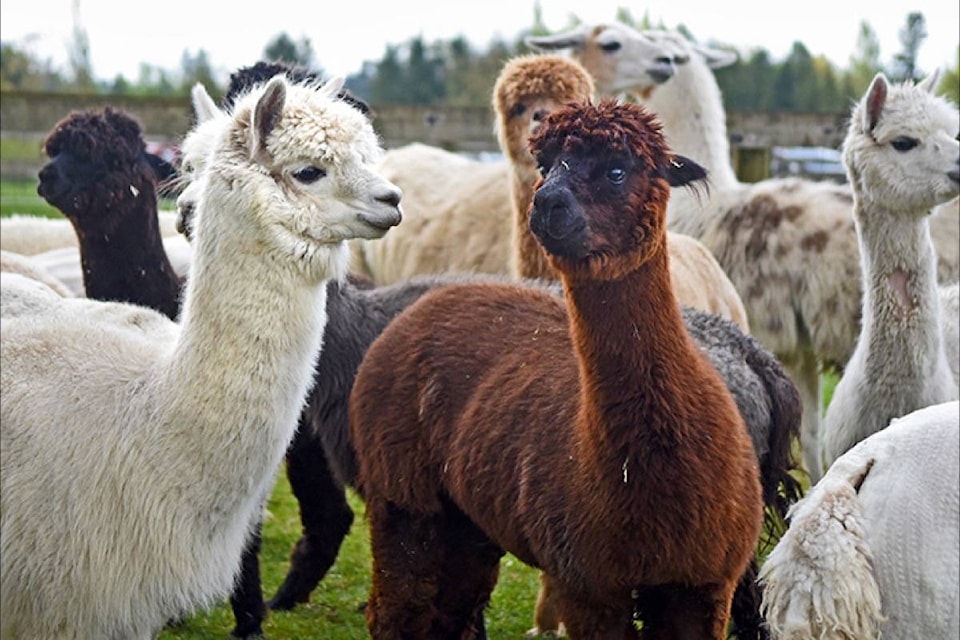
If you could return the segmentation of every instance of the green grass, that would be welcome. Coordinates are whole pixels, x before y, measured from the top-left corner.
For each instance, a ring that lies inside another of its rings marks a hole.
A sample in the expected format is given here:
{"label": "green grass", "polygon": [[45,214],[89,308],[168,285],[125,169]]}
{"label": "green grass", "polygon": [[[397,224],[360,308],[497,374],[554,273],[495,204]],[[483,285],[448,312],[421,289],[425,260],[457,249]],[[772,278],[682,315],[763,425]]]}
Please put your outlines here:
{"label": "green grass", "polygon": [[[0,217],[8,217],[15,214],[22,215],[31,215],[52,218],[64,218],[60,211],[50,205],[37,194],[37,180],[30,181],[0,181]],[[164,198],[159,201],[158,208],[162,210],[173,210],[175,206],[173,199]]]}
{"label": "green grass", "polygon": [[[363,504],[352,491],[348,497],[356,516],[351,530],[344,542],[334,566],[312,595],[311,601],[289,612],[271,612],[263,626],[268,640],[356,640],[369,637],[361,608],[367,597],[370,578],[370,549]],[[519,638],[532,625],[534,604],[538,585],[537,572],[509,555],[502,559],[500,577],[486,616],[488,636],[492,640]],[[285,577],[290,551],[300,534],[299,508],[281,471],[268,506],[268,513],[263,530],[263,543],[260,558],[264,595],[271,597]],[[205,640],[226,638],[234,624],[233,614],[227,602],[160,633],[159,640]],[[35,182],[1,182],[0,186],[1,216],[14,212],[59,217],[59,212],[45,204],[37,195]],[[836,376],[825,375],[825,400],[829,400],[836,382]]]}
{"label": "green grass", "polygon": [[22,181],[12,182],[3,180],[0,184],[0,216],[5,217],[15,214],[32,215],[53,218],[64,218],[61,213],[37,195],[37,186],[36,181]]}
{"label": "green grass", "polygon": [[[332,640],[351,640],[368,638],[362,607],[369,590],[371,565],[368,535],[363,504],[352,491],[348,497],[356,517],[334,565],[314,592],[309,603],[288,612],[270,612],[264,626],[264,635],[271,640],[315,639]],[[535,597],[538,586],[537,572],[509,555],[501,561],[501,573],[486,620],[489,637],[493,640],[521,637],[532,624]],[[299,511],[284,474],[281,472],[268,506],[268,515],[263,527],[263,543],[260,559],[265,597],[270,597],[280,585],[287,569],[289,554],[300,532]],[[225,638],[233,627],[234,619],[229,605],[225,603],[160,633],[159,640],[193,640]]]}

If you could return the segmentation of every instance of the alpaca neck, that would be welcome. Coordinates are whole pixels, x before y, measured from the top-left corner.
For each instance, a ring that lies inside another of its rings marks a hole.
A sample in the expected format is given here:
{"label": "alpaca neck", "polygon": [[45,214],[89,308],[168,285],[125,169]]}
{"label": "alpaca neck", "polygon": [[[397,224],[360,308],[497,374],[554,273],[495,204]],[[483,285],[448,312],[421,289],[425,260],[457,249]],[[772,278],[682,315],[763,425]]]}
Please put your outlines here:
{"label": "alpaca neck", "polygon": [[178,315],[181,281],[169,261],[161,240],[153,189],[145,189],[138,198],[136,209],[123,215],[118,225],[110,230],[81,230],[75,227],[78,237],[83,278],[86,298],[127,302],[158,310],[173,320]]}
{"label": "alpaca neck", "polygon": [[[719,87],[711,70],[695,57],[688,63],[679,67],[675,76],[662,85],[655,87],[648,99],[642,101],[655,112],[663,125],[663,132],[672,150],[676,153],[687,157],[708,168],[709,186],[711,194],[736,189],[739,182],[733,169],[726,125],[726,116]],[[667,212],[670,228],[675,231],[700,237],[708,210],[703,201],[707,196],[693,189],[673,188]]]}
{"label": "alpaca neck", "polygon": [[[513,205],[513,274],[520,278],[536,278],[556,281],[557,275],[550,265],[540,244],[529,227],[529,211],[534,195],[536,179],[536,167],[525,169],[515,161],[511,161],[511,194]],[[531,170],[535,175],[530,175]]]}
{"label": "alpaca neck", "polygon": [[677,364],[695,360],[691,344],[682,321],[681,311],[670,285],[667,251],[661,247],[640,268],[615,281],[574,281],[564,276],[565,292],[571,321],[571,334],[580,365],[581,393],[581,416],[586,418],[587,439],[600,443],[621,437],[634,437],[638,425],[655,425],[657,421],[643,419],[662,411],[676,400],[662,383],[663,378],[677,375]]}
{"label": "alpaca neck", "polygon": [[[739,184],[732,166],[726,123],[726,116],[719,87],[711,70],[703,63],[694,59],[679,68],[675,76],[663,85],[655,87],[650,96],[644,103],[656,112],[663,125],[663,131],[671,148],[674,152],[688,157],[709,169],[711,188],[727,189]],[[671,200],[684,191],[675,189],[672,193]]]}
{"label": "alpaca neck", "polygon": [[[930,235],[928,216],[919,214],[910,217],[874,204],[867,207],[858,199],[854,209],[855,223],[860,243],[864,290],[861,343],[868,346],[867,355],[887,359],[890,353],[914,353],[937,354],[941,349],[942,338],[940,326],[939,296],[936,275],[936,256]],[[934,357],[918,359],[914,362],[937,362]],[[897,367],[909,367],[908,363],[897,360]],[[926,375],[929,371],[918,371],[917,375]],[[909,374],[905,368],[900,373]]]}
{"label": "alpaca neck", "polygon": [[[183,430],[184,443],[202,443],[204,482],[218,489],[203,494],[221,500],[256,500],[261,496],[293,435],[304,397],[313,379],[313,369],[325,326],[326,280],[296,263],[292,255],[268,255],[273,249],[260,239],[264,231],[255,227],[254,216],[232,215],[242,207],[250,207],[251,194],[234,184],[229,187],[223,183],[212,185],[197,217],[197,229],[190,277],[184,293],[180,338],[170,356],[170,387],[164,393],[173,428]],[[326,276],[339,278],[345,271],[349,254],[343,242],[329,248]],[[216,513],[230,513],[230,505],[215,505]]]}

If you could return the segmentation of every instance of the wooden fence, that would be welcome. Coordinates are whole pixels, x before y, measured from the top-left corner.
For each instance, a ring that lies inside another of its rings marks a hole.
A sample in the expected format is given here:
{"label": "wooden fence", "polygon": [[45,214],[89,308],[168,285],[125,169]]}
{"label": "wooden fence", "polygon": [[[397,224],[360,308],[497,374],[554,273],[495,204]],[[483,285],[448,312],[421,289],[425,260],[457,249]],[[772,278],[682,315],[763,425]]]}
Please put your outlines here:
{"label": "wooden fence", "polygon": [[[163,144],[175,144],[192,125],[193,113],[187,96],[168,98],[118,95],[51,94],[28,92],[4,91],[0,94],[0,136],[6,141],[18,141],[17,148],[36,149],[36,154],[0,154],[0,179],[32,178],[43,161],[39,143],[59,119],[73,110],[96,109],[109,105],[122,109],[140,120],[148,140]],[[777,146],[805,146],[839,148],[846,129],[848,113],[729,112],[727,123],[734,165],[741,180],[750,181],[769,176],[771,148]],[[493,114],[490,108],[447,108],[408,106],[374,106],[374,124],[388,149],[417,141],[455,151],[478,153],[499,151],[493,128]]]}

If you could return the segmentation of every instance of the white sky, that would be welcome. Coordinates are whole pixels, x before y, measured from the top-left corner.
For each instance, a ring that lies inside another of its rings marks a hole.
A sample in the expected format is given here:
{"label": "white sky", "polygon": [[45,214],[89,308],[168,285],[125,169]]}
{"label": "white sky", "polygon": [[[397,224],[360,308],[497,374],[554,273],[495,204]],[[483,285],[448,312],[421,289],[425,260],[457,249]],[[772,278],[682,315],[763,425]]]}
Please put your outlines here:
{"label": "white sky", "polygon": [[[400,44],[420,34],[427,42],[463,35],[481,49],[497,34],[508,40],[532,25],[534,0],[400,0],[370,2],[361,0],[163,0],[156,2],[101,0],[1,0],[0,5],[0,40],[21,45],[64,71],[72,35],[74,6],[79,6],[80,24],[88,33],[94,76],[106,80],[120,73],[135,82],[142,62],[179,73],[183,51],[194,55],[203,48],[213,68],[223,80],[234,69],[258,61],[267,43],[284,31],[293,39],[309,38],[318,64],[330,75],[347,75],[359,71],[364,60],[380,60],[387,44]],[[881,62],[887,64],[901,48],[898,35],[910,11],[923,12],[929,34],[919,49],[918,66],[925,73],[938,65],[955,65],[960,33],[960,4],[955,0],[757,0],[652,0],[643,4],[621,0],[541,0],[544,22],[552,32],[565,28],[572,13],[589,24],[614,20],[618,6],[626,6],[639,21],[647,9],[652,20],[673,28],[683,22],[700,41],[714,40],[745,51],[762,46],[778,61],[784,57],[797,39],[814,55],[825,55],[839,67],[846,67],[853,52],[861,20],[867,20],[879,37]]]}

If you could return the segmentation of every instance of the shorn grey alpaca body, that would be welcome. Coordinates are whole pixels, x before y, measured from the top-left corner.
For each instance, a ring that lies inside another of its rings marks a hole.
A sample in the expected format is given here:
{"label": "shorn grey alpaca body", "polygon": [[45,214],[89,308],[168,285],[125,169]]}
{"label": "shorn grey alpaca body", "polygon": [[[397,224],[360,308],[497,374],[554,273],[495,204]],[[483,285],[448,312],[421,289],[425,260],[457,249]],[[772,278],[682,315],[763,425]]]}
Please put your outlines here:
{"label": "shorn grey alpaca body", "polygon": [[955,401],[922,408],[899,419],[860,442],[836,460],[818,484],[792,509],[790,527],[767,558],[761,571],[766,619],[774,637],[785,640],[855,640],[868,639],[924,640],[960,638],[960,403]]}
{"label": "shorn grey alpaca body", "polygon": [[936,279],[936,255],[930,236],[928,216],[932,207],[956,197],[960,190],[960,120],[956,107],[932,94],[941,74],[935,72],[921,83],[890,84],[882,73],[875,77],[863,99],[853,111],[843,150],[843,158],[854,193],[854,217],[859,241],[864,284],[862,330],[853,354],[848,362],[825,415],[821,437],[824,469],[858,441],[885,427],[893,419],[922,407],[958,399],[958,388],[945,347],[939,291]]}
{"label": "shorn grey alpaca body", "polygon": [[69,299],[29,318],[3,318],[1,338],[0,405],[2,444],[0,507],[0,623],[3,637],[142,639],[151,638],[169,618],[216,602],[230,592],[246,537],[295,429],[324,328],[325,281],[345,276],[348,256],[346,237],[378,237],[399,221],[399,191],[371,169],[382,151],[374,131],[364,116],[322,91],[276,79],[240,103],[213,150],[196,221],[195,254],[179,326],[154,311],[125,304]]}

